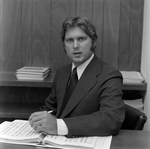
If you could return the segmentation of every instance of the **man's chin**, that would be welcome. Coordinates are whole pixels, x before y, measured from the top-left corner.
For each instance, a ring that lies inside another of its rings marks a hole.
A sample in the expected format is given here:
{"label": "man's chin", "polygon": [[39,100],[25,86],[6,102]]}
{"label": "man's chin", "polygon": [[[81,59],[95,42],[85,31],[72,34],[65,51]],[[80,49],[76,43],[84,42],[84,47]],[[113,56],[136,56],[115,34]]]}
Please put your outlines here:
{"label": "man's chin", "polygon": [[82,64],[83,62],[83,60],[79,59],[74,59],[73,61],[75,65],[79,65],[78,66]]}

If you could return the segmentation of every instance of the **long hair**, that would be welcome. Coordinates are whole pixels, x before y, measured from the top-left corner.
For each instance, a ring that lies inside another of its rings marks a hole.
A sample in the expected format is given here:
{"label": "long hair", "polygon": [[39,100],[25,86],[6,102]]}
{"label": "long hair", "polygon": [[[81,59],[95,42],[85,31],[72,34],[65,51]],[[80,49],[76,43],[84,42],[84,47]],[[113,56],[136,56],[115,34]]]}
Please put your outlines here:
{"label": "long hair", "polygon": [[90,49],[94,51],[96,47],[96,44],[95,44],[97,41],[98,37],[96,33],[96,30],[94,26],[89,19],[85,17],[81,17],[77,16],[78,17],[70,17],[65,20],[62,26],[62,30],[61,34],[62,42],[64,42],[65,38],[66,31],[71,28],[78,27],[81,29],[91,38],[92,42],[92,49]]}

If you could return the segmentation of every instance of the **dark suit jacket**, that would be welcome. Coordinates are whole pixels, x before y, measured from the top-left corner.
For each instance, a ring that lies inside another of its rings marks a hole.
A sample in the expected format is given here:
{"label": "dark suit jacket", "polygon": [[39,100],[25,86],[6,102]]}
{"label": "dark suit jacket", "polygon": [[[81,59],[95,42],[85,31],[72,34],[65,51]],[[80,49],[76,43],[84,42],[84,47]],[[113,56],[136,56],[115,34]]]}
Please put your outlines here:
{"label": "dark suit jacket", "polygon": [[66,86],[68,81],[71,69],[71,64],[63,67],[61,67],[57,70],[54,81],[52,85],[52,91],[46,100],[44,108],[46,110],[53,110],[53,114],[58,118],[62,118],[65,122],[68,128],[69,133],[66,137],[79,136],[91,136],[96,135],[100,136],[107,135],[113,135],[117,134],[123,122],[125,114],[124,105],[122,98],[122,76],[119,71],[103,62],[96,56],[95,56],[86,68],[81,77],[71,97],[62,113],[61,112],[61,108],[63,100],[65,93]]}

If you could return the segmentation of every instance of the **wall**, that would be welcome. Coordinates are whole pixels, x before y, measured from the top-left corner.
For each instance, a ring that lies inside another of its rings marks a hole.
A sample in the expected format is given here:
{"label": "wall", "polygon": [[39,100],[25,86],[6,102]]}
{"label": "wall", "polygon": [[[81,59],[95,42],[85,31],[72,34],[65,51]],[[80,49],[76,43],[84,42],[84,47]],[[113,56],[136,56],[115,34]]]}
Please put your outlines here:
{"label": "wall", "polygon": [[141,61],[142,32],[143,22],[143,0],[0,0],[0,68],[0,72],[13,72],[17,69],[21,67],[26,65],[31,66],[51,66],[51,72],[55,72],[58,67],[65,64],[69,62],[67,57],[64,52],[60,36],[61,29],[62,23],[67,17],[72,16],[84,16],[88,17],[92,21],[96,28],[99,37],[96,51],[99,58],[112,65],[120,70],[135,70],[140,71]]}
{"label": "wall", "polygon": [[[62,22],[69,16],[81,15],[90,18],[95,26],[99,37],[96,52],[99,57],[106,62],[111,64],[120,70],[135,70],[140,71],[141,63],[142,36],[143,26],[143,5],[144,0],[0,0],[0,72],[15,72],[19,68],[26,65],[31,66],[51,66],[51,72],[55,72],[58,67],[70,62],[64,52],[60,36]],[[17,103],[22,103],[22,107],[26,102],[32,107],[39,101],[43,100],[48,92],[40,88],[32,89],[34,88],[6,87],[0,87],[0,104],[4,102]]]}
{"label": "wall", "polygon": [[144,9],[144,18],[143,35],[143,43],[142,52],[142,56],[141,71],[147,83],[147,92],[145,98],[145,108],[144,110],[146,114],[148,117],[148,119],[145,125],[144,130],[149,130],[150,132],[150,0],[145,0]]}

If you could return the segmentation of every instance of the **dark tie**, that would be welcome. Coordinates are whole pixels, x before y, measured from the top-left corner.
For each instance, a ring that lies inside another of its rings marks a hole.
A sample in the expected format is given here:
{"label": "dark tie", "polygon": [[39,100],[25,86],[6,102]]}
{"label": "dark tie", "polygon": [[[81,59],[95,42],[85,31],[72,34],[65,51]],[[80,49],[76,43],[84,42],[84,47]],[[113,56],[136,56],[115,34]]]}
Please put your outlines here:
{"label": "dark tie", "polygon": [[62,111],[64,109],[73,91],[78,81],[77,72],[77,68],[75,67],[72,72],[72,73],[68,82],[68,85],[67,85],[65,94],[63,103],[62,107]]}

